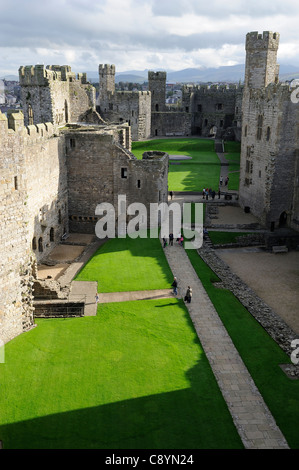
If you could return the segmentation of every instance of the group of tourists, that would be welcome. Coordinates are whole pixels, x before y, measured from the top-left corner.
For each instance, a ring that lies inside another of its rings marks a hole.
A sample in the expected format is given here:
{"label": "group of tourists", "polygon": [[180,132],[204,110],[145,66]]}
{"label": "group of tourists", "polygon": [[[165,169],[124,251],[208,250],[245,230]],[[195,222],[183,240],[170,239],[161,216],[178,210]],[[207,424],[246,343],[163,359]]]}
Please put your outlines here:
{"label": "group of tourists", "polygon": [[[181,246],[183,246],[183,243],[184,239],[181,233],[179,233],[176,239],[177,243]],[[169,246],[173,246],[173,243],[174,237],[173,233],[170,233],[169,236]],[[168,244],[168,240],[164,235],[163,240],[163,248],[165,248]]]}
{"label": "group of tourists", "polygon": [[[184,301],[188,303],[191,303],[192,295],[192,288],[189,286],[188,285],[186,293],[184,297]],[[174,277],[173,283],[172,284],[173,290],[173,294],[176,295],[177,295],[178,291],[177,293],[178,284],[177,277]]]}

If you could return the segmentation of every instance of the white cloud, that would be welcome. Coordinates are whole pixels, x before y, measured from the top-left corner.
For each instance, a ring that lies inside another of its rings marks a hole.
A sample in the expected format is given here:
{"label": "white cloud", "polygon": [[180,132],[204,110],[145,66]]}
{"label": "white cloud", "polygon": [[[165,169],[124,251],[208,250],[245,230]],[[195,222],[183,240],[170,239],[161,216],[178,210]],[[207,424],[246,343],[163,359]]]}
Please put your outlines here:
{"label": "white cloud", "polygon": [[134,69],[180,69],[189,67],[230,65],[245,62],[245,37],[247,32],[268,30],[280,32],[279,62],[299,65],[298,43],[299,3],[292,0],[251,0],[231,0],[227,2],[220,0],[211,0],[207,3],[199,0],[121,0],[53,0],[47,3],[36,0],[12,0],[8,2],[0,1],[0,50],[0,77],[4,72],[16,74],[19,66],[40,63],[70,64],[75,71],[96,70],[99,63],[115,63],[118,71]]}

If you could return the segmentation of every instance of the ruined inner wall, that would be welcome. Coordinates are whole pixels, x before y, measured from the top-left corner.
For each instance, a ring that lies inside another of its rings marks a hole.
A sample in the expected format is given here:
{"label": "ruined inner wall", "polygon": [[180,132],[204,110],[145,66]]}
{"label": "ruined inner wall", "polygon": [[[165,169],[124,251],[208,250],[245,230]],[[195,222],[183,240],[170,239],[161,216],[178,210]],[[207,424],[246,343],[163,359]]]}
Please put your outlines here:
{"label": "ruined inner wall", "polygon": [[226,129],[230,127],[240,128],[241,124],[241,114],[242,88],[236,85],[224,86],[213,85],[209,86],[204,86],[184,87],[183,92],[183,106],[186,111],[191,112],[192,116],[191,133],[201,135],[205,137],[209,137],[211,128],[216,126],[217,130],[216,137],[222,137]]}
{"label": "ruined inner wall", "polygon": [[179,111],[177,112],[172,111],[170,112],[153,112],[151,116],[151,133],[152,137],[159,136],[187,136],[191,134],[191,121],[192,117],[191,113],[188,113]]}
{"label": "ruined inner wall", "polygon": [[130,148],[124,148],[121,144],[125,138],[129,143],[125,126],[116,126],[93,132],[75,130],[65,134],[67,153],[70,230],[86,233],[95,233],[95,226],[98,219],[95,213],[97,205],[104,202],[112,204],[116,212],[116,220],[118,216],[118,195],[126,195],[127,203],[142,202],[148,207],[150,202],[156,202],[167,199],[167,161],[160,162],[155,160],[150,161],[138,161],[134,155],[130,152]]}

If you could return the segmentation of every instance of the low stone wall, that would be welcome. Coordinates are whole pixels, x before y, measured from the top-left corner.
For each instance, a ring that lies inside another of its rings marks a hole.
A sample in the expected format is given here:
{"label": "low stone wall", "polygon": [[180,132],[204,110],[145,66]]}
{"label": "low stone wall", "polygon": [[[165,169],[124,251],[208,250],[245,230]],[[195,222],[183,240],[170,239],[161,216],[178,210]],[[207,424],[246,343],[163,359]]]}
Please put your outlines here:
{"label": "low stone wall", "polygon": [[34,317],[37,318],[61,318],[80,317],[84,316],[84,302],[66,302],[60,301],[52,302],[48,301],[41,302],[43,301],[37,301],[33,303],[35,308]]}
{"label": "low stone wall", "polygon": [[[293,351],[291,347],[292,340],[297,339],[298,335],[261,299],[259,298],[253,290],[236,275],[232,272],[227,264],[223,260],[218,257],[216,250],[211,249],[204,245],[198,252],[199,255],[202,259],[212,270],[219,278],[221,282],[214,285],[220,288],[230,290],[234,295],[248,311],[260,324],[289,357]],[[299,366],[291,364],[288,367],[290,376],[294,378],[299,378]]]}

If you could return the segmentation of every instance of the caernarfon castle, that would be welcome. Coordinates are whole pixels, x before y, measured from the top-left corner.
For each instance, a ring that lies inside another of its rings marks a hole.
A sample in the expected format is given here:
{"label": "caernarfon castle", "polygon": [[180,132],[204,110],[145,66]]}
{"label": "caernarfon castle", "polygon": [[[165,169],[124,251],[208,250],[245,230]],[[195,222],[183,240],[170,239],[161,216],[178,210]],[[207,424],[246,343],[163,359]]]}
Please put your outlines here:
{"label": "caernarfon castle", "polygon": [[195,135],[242,141],[239,201],[242,208],[250,210],[269,231],[283,225],[299,230],[299,102],[292,98],[294,91],[289,83],[279,83],[276,60],[279,41],[279,33],[265,32],[261,35],[255,32],[246,34],[246,68],[244,85],[217,86],[183,86],[182,108],[172,112],[165,106],[166,72],[148,72],[149,91],[137,92],[115,91],[115,66],[106,64],[99,66],[99,100],[97,104],[94,87],[87,81],[86,74],[74,74],[69,66],[23,66],[19,69],[22,103],[22,112],[12,112],[6,116],[0,113],[0,159],[1,177],[0,184],[1,218],[0,243],[1,251],[0,288],[0,340],[5,343],[34,325],[34,286],[37,280],[37,265],[69,233],[94,233],[97,220],[95,209],[99,203],[108,202],[114,205],[117,218],[123,215],[118,203],[118,194],[126,195],[127,203],[138,202],[145,204],[167,202],[168,154],[148,152],[138,161],[131,151],[131,140],[146,140],[153,137]]}

